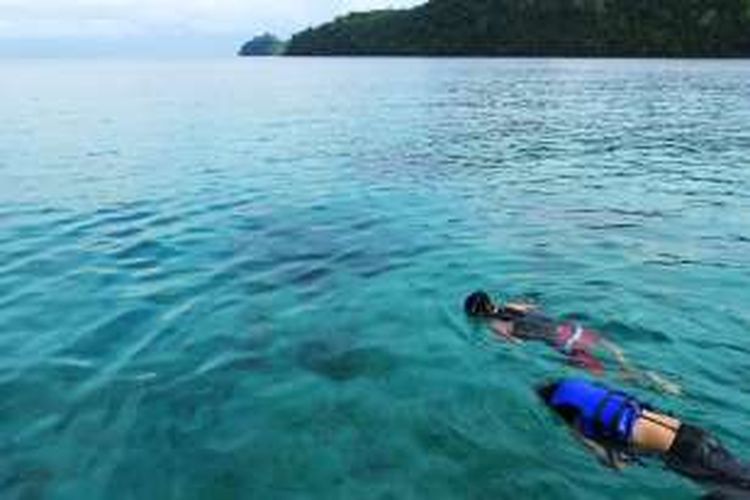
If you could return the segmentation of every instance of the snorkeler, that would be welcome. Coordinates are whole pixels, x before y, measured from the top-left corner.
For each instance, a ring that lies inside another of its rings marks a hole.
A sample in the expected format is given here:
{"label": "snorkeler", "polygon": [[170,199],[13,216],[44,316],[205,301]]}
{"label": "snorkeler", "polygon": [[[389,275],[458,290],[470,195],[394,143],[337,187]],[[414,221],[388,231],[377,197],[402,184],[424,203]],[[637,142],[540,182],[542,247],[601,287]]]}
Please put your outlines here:
{"label": "snorkeler", "polygon": [[560,380],[537,388],[537,392],[544,402],[561,417],[574,431],[576,435],[598,458],[606,466],[619,469],[638,461],[641,456],[659,456],[667,467],[680,474],[702,483],[709,483],[724,489],[714,493],[710,498],[747,498],[750,494],[750,464],[739,461],[714,437],[704,430],[662,413],[625,393],[611,390],[604,386],[582,379]]}
{"label": "snorkeler", "polygon": [[464,304],[465,311],[469,316],[489,319],[489,327],[501,338],[514,343],[519,343],[525,340],[538,340],[546,343],[566,356],[572,365],[583,368],[596,375],[601,375],[604,371],[604,364],[601,360],[605,358],[613,359],[624,379],[674,395],[678,395],[682,392],[679,386],[650,371],[643,372],[638,370],[629,362],[620,348],[609,340],[602,338],[600,334],[577,323],[557,321],[537,311],[533,305],[524,303],[494,304],[488,294],[478,290],[467,297]]}

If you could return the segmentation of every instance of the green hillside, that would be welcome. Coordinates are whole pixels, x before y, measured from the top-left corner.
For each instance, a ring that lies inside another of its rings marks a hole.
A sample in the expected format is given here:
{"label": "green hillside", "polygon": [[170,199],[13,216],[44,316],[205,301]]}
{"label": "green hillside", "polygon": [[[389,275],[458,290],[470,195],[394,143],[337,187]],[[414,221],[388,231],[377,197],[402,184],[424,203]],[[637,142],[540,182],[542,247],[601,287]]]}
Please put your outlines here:
{"label": "green hillside", "polygon": [[288,55],[408,55],[627,56],[741,57],[750,55],[750,0],[432,0],[421,6],[407,10],[388,10],[351,14],[316,28],[305,30],[293,36],[286,49]]}

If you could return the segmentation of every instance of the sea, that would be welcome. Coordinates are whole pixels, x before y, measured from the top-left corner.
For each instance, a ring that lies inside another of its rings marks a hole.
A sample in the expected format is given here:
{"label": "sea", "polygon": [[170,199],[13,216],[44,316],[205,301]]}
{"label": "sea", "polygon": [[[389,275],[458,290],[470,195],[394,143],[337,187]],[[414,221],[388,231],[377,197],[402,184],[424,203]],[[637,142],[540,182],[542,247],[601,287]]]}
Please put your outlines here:
{"label": "sea", "polygon": [[628,383],[611,366],[599,380],[714,433],[739,456],[748,460],[750,396],[750,62],[741,60],[250,58],[160,60],[155,59],[4,59],[0,70],[0,498],[21,500],[154,499],[606,499],[697,498],[707,490],[649,460],[618,473],[600,466],[536,397],[535,386],[560,377],[590,377],[545,345],[504,343],[463,313],[464,296],[481,288],[500,300],[529,300],[550,316],[579,321],[619,345],[634,364],[683,386],[682,396],[670,396]]}

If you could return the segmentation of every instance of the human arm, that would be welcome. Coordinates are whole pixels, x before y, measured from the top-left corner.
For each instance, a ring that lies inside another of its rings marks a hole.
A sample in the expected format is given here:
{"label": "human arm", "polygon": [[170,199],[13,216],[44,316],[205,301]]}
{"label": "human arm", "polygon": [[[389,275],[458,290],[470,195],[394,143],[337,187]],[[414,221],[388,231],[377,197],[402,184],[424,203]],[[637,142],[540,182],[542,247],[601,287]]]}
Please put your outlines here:
{"label": "human arm", "polygon": [[574,438],[582,444],[588,451],[592,453],[603,466],[617,470],[621,470],[631,464],[622,453],[601,444],[585,436],[581,431],[576,421],[574,425],[569,428]]}
{"label": "human arm", "polygon": [[599,462],[603,466],[617,470],[622,470],[631,463],[625,459],[621,453],[606,447],[594,441],[583,436],[579,433],[575,432],[577,438],[589,451],[593,453]]}
{"label": "human arm", "polygon": [[520,313],[525,314],[533,311],[537,309],[537,306],[533,304],[524,302],[511,302],[504,305],[505,308]]}
{"label": "human arm", "polygon": [[521,340],[513,335],[514,325],[512,321],[496,320],[492,320],[489,325],[493,332],[498,336],[505,340],[516,344],[520,344]]}

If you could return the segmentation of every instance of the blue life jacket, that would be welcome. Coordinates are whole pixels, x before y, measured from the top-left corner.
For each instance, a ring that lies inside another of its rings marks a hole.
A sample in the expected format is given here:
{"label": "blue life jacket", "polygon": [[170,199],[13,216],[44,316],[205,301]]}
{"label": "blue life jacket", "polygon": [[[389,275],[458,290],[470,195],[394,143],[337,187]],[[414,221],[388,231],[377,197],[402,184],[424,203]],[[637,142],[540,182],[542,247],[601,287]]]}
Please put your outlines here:
{"label": "blue life jacket", "polygon": [[635,422],[641,414],[643,407],[639,402],[625,393],[612,391],[604,387],[583,379],[564,379],[558,383],[556,388],[549,401],[551,407],[561,413],[575,411],[579,427],[584,436],[596,441],[611,443],[622,446],[627,446],[630,442]]}

